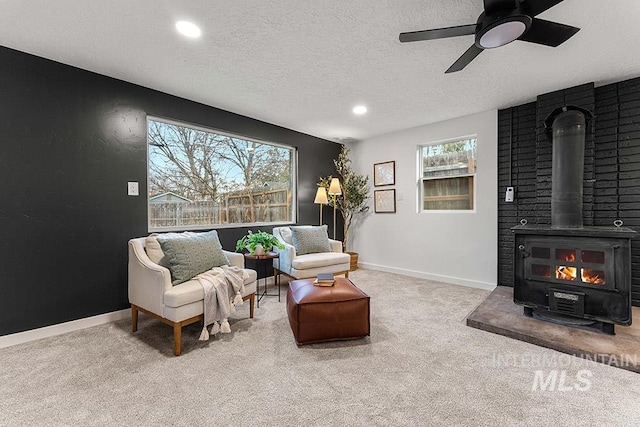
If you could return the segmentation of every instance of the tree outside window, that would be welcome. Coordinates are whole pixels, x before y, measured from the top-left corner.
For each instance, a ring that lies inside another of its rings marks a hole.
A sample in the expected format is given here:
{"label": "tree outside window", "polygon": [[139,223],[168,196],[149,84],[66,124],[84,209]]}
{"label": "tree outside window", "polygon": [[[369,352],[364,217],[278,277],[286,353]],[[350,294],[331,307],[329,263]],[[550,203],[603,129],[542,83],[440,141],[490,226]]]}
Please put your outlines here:
{"label": "tree outside window", "polygon": [[148,119],[149,227],[151,231],[170,229],[207,228],[214,226],[235,224],[285,222],[293,221],[294,205],[294,152],[292,148],[159,119]]}

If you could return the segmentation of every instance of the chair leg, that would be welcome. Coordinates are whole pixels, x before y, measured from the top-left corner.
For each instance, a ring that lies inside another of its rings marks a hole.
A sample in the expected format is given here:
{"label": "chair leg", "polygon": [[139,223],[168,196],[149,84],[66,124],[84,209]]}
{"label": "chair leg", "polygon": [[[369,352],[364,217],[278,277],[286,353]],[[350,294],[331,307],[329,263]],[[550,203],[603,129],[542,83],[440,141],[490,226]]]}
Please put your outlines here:
{"label": "chair leg", "polygon": [[160,316],[143,308],[136,306],[132,304],[132,329],[135,331],[137,327],[138,312],[142,312],[168,325],[173,327],[174,335],[174,355],[179,356],[182,352],[182,344],[181,340],[182,334],[182,327],[203,320],[203,315],[199,315],[177,322],[175,322]]}
{"label": "chair leg", "polygon": [[346,271],[345,274],[345,278],[348,278],[349,276],[349,271]]}
{"label": "chair leg", "polygon": [[244,301],[249,300],[250,310],[250,318],[253,318],[254,316],[255,298],[256,294],[254,293],[243,297],[243,299]]}
{"label": "chair leg", "polygon": [[132,333],[133,332],[134,334],[137,330],[138,326],[138,310],[136,306],[132,304],[131,309]]}
{"label": "chair leg", "polygon": [[174,352],[175,356],[179,356],[180,355],[182,350],[181,345],[181,334],[182,328],[181,323],[175,323],[173,324],[174,336]]}

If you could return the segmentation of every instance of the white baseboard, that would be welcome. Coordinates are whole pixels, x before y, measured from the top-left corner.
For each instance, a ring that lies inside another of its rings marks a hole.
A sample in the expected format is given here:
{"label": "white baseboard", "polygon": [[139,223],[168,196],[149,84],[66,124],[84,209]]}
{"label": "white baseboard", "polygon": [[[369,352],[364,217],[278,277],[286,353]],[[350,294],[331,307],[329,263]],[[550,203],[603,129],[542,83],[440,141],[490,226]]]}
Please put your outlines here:
{"label": "white baseboard", "polygon": [[131,314],[130,309],[123,309],[123,310],[102,314],[90,317],[67,322],[36,329],[8,335],[0,336],[0,348],[3,348],[48,337],[59,335],[83,329],[124,319],[130,318]]}
{"label": "white baseboard", "polygon": [[[0,336],[0,348],[3,348],[24,343],[71,332],[124,319],[130,319],[131,315],[131,309],[124,309],[122,310],[103,314],[40,328],[8,335]],[[272,275],[266,278],[268,286],[274,285],[274,279]],[[264,279],[262,277],[260,281],[261,292],[264,288]],[[284,296],[286,296],[286,288],[284,288]]]}
{"label": "white baseboard", "polygon": [[419,271],[403,269],[364,262],[359,262],[358,266],[368,269],[387,272],[407,276],[442,282],[469,287],[492,291],[496,288],[496,284],[492,283],[471,280],[455,277],[428,273]]}

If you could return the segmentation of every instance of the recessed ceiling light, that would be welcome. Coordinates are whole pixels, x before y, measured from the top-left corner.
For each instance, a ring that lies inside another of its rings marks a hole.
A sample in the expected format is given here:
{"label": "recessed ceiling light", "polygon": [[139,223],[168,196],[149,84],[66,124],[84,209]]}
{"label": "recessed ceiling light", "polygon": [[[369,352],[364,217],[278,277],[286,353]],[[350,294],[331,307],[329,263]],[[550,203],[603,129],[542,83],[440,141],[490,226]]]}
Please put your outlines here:
{"label": "recessed ceiling light", "polygon": [[362,115],[366,113],[367,111],[367,107],[363,105],[358,105],[353,108],[353,113],[357,115]]}
{"label": "recessed ceiling light", "polygon": [[176,29],[183,35],[187,37],[194,38],[200,37],[201,33],[200,28],[196,25],[190,22],[186,21],[178,21],[175,25]]}

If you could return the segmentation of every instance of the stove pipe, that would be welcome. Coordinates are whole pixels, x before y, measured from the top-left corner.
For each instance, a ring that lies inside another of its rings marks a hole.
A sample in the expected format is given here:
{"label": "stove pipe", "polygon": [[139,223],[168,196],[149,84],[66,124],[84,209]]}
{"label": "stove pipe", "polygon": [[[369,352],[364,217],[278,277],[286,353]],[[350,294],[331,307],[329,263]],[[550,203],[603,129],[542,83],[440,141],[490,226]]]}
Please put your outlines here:
{"label": "stove pipe", "polygon": [[551,207],[551,228],[583,228],[583,182],[585,137],[588,121],[593,115],[586,110],[572,106],[566,106],[555,110],[545,119],[546,134],[552,141],[552,184]]}

